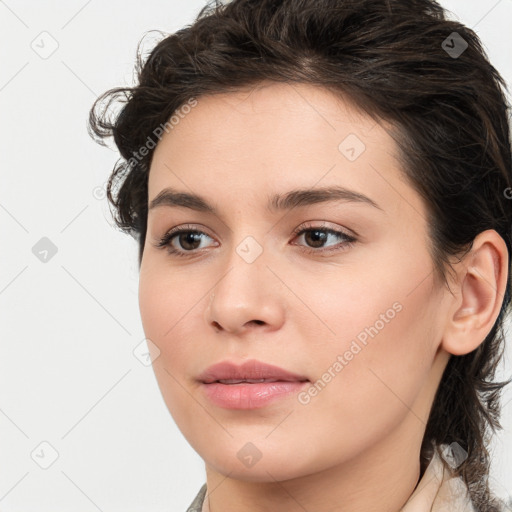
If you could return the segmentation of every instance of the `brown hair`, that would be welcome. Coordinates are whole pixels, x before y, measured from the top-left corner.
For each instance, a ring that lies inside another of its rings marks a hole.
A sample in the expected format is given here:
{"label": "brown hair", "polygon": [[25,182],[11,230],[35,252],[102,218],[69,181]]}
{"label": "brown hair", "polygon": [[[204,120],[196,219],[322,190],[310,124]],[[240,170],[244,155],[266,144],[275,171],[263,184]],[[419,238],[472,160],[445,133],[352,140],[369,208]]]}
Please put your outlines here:
{"label": "brown hair", "polygon": [[[450,257],[460,258],[471,249],[474,238],[483,230],[495,229],[505,241],[509,257],[512,251],[512,204],[507,191],[512,192],[512,163],[505,81],[489,62],[476,33],[458,22],[447,19],[444,9],[433,0],[234,0],[229,3],[210,2],[202,9],[194,23],[160,40],[145,60],[137,48],[137,86],[111,89],[98,98],[91,109],[89,132],[100,144],[111,135],[122,157],[113,168],[107,187],[107,198],[115,210],[116,225],[139,240],[139,266],[142,259],[147,225],[148,190],[147,183],[153,150],[140,152],[153,138],[178,109],[200,95],[234,91],[266,81],[310,83],[322,87],[348,99],[376,120],[385,120],[393,127],[392,134],[400,150],[402,169],[411,186],[423,197],[428,207],[431,253],[436,275],[448,286],[447,271],[451,269]],[[504,351],[504,320],[512,302],[510,270],[499,318],[482,344],[468,355],[451,356],[434,400],[421,448],[422,474],[432,455],[432,445],[458,443],[468,455],[455,472],[464,478],[477,511],[489,512],[500,509],[488,486],[490,430],[500,429],[500,390],[511,381],[493,382]],[[123,107],[113,119],[109,111],[119,101]]]}

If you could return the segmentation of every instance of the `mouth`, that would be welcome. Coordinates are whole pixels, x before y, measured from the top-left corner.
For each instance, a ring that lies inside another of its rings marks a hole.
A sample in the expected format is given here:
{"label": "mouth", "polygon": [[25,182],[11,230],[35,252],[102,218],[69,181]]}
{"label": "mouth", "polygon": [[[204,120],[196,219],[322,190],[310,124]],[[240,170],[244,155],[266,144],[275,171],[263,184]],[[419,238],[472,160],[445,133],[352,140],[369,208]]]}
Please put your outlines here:
{"label": "mouth", "polygon": [[206,384],[218,383],[230,385],[243,384],[256,384],[262,383],[285,382],[308,382],[308,379],[299,380],[269,379],[225,379],[211,380],[212,379],[202,382]]}
{"label": "mouth", "polygon": [[239,364],[229,361],[223,361],[209,367],[198,377],[202,392],[211,404],[227,409],[256,409],[264,407],[275,401],[289,399],[304,389],[310,381],[307,377],[284,369],[278,366],[252,359]]}
{"label": "mouth", "polygon": [[259,384],[267,382],[302,382],[310,380],[305,376],[289,371],[277,366],[252,359],[239,364],[226,360],[208,367],[202,374],[198,376],[198,380],[205,384],[217,383],[237,385],[242,383],[255,384]]}

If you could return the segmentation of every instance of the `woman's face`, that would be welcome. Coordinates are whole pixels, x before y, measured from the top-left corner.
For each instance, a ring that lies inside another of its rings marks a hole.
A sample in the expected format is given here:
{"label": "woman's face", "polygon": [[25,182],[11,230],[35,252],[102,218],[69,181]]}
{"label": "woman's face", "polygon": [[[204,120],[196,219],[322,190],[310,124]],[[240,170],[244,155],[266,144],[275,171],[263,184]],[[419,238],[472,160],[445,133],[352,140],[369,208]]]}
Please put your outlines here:
{"label": "woman's face", "polygon": [[[382,126],[322,89],[307,85],[270,84],[251,91],[201,97],[162,138],[155,150],[149,176],[149,204],[167,188],[176,193],[197,195],[215,210],[199,209],[196,201],[163,200],[149,210],[147,235],[140,271],[139,301],[143,326],[152,353],[154,370],[165,402],[181,432],[210,468],[235,478],[257,481],[284,480],[327,469],[342,463],[420,443],[434,394],[447,359],[439,348],[442,336],[444,291],[434,285],[433,265],[427,247],[426,209],[423,200],[402,178],[393,140]],[[308,381],[291,384],[214,384],[222,400],[212,400],[213,387],[198,380],[209,366],[225,360],[239,365],[250,359],[278,366]],[[171,237],[167,247],[158,247],[159,241],[175,226],[189,232]],[[351,193],[325,196],[311,192],[334,187]],[[308,192],[277,203],[271,199],[300,189]],[[269,391],[284,388],[291,392],[260,400]]]}

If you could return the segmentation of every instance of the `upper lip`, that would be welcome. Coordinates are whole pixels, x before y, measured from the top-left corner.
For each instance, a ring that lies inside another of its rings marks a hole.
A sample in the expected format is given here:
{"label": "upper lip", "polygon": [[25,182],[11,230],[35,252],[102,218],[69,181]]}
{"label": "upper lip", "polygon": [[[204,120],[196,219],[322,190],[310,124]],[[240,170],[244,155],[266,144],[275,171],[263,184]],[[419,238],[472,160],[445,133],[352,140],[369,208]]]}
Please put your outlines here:
{"label": "upper lip", "polygon": [[220,380],[228,380],[265,379],[275,381],[308,381],[307,377],[286,370],[277,366],[252,359],[239,365],[233,362],[225,361],[212,365],[199,375],[198,380],[204,383],[211,383]]}

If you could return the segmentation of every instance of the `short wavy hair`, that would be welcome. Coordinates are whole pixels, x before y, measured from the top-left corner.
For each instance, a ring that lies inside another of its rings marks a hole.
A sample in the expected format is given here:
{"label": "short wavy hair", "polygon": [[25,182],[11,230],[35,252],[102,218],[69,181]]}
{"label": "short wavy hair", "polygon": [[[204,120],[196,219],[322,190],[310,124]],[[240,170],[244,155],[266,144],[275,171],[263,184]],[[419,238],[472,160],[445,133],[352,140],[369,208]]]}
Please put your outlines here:
{"label": "short wavy hair", "polygon": [[[107,195],[118,227],[138,239],[140,266],[146,237],[148,204],[148,175],[154,150],[147,142],[189,101],[202,95],[236,91],[266,81],[315,84],[339,95],[375,119],[388,121],[399,151],[403,175],[424,200],[428,208],[429,246],[436,275],[448,286],[447,273],[451,268],[450,257],[460,258],[469,251],[476,236],[484,230],[495,229],[506,243],[509,259],[512,251],[512,173],[509,111],[504,80],[489,61],[476,33],[462,24],[449,19],[444,9],[434,0],[234,0],[226,4],[211,0],[200,12],[193,23],[159,41],[145,59],[137,48],[137,85],[108,90],[97,99],[90,111],[89,133],[99,143],[112,136],[121,156],[108,180]],[[502,428],[499,422],[501,389],[511,381],[494,382],[495,373],[503,355],[505,339],[504,322],[511,303],[510,268],[501,310],[493,328],[478,348],[466,355],[450,357],[434,400],[421,447],[422,473],[432,455],[432,446],[457,442],[468,454],[456,471],[464,479],[477,510],[487,512],[499,510],[498,500],[492,496],[488,483],[490,464],[488,446],[492,432]],[[112,117],[111,107],[120,103],[120,112]]]}

